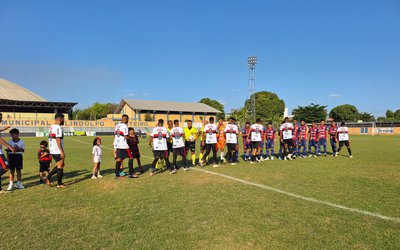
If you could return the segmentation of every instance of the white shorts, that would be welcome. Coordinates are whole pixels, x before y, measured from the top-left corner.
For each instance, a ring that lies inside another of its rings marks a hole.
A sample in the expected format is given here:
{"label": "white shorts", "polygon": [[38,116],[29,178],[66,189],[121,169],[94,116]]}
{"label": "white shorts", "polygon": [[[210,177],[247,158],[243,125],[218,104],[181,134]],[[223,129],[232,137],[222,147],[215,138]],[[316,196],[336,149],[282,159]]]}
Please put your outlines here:
{"label": "white shorts", "polygon": [[101,161],[101,157],[99,156],[94,156],[93,160],[95,164],[96,163],[100,163]]}

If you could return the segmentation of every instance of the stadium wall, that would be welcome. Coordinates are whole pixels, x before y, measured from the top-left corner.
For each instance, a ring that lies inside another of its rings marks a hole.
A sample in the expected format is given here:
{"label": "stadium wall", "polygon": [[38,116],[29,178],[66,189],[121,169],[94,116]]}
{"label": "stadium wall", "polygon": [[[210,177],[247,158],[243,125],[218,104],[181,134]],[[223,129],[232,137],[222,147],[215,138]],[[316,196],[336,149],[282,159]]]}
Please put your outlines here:
{"label": "stadium wall", "polygon": [[[82,132],[91,132],[105,134],[112,134],[116,124],[120,122],[120,116],[119,114],[116,120],[108,118],[94,121],[82,120],[65,120],[64,130],[71,133]],[[11,126],[11,128],[18,128],[22,134],[20,135],[32,136],[36,133],[46,133],[55,120],[51,119],[10,119],[3,115],[4,119],[1,123],[1,126]],[[355,135],[400,135],[400,123],[349,123],[348,125],[350,134]],[[156,127],[156,122],[136,121],[130,120],[128,124],[129,127],[134,127],[138,132],[139,128],[143,133],[149,133],[151,128]],[[201,128],[202,122],[196,121],[193,125],[197,128]],[[180,118],[172,116],[168,116],[171,120]],[[166,116],[158,116],[163,119],[167,120]],[[181,126],[186,126],[186,123],[181,122]]]}

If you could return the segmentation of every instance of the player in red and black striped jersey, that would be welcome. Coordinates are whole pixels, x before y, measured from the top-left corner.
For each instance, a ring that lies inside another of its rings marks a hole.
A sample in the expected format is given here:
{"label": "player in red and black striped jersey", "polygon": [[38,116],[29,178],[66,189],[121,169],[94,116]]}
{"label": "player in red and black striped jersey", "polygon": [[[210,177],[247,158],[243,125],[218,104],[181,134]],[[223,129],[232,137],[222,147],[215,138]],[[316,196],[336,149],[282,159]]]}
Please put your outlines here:
{"label": "player in red and black striped jersey", "polygon": [[306,156],[307,146],[307,138],[308,128],[305,121],[303,119],[299,128],[299,149],[298,147],[299,154],[302,148],[302,153],[301,153],[303,158],[307,157]]}
{"label": "player in red and black striped jersey", "polygon": [[[316,157],[318,149],[317,151],[318,132],[318,129],[316,125],[316,121],[312,122],[312,126],[309,130],[309,141],[308,145],[309,153],[309,157]],[[311,150],[313,146],[314,148],[314,155],[313,155]]]}
{"label": "player in red and black striped jersey", "polygon": [[332,149],[332,154],[335,158],[337,150],[337,145],[338,139],[336,135],[338,129],[336,124],[334,121],[330,124],[332,125],[329,127],[328,131],[330,138],[330,142]]}
{"label": "player in red and black striped jersey", "polygon": [[[40,149],[38,150],[39,170],[40,181],[39,183],[40,185],[44,184],[43,178],[48,176],[50,169],[52,158],[52,156],[47,148],[48,144],[47,141],[44,140],[40,142]],[[45,176],[43,176],[43,173],[45,173]]]}

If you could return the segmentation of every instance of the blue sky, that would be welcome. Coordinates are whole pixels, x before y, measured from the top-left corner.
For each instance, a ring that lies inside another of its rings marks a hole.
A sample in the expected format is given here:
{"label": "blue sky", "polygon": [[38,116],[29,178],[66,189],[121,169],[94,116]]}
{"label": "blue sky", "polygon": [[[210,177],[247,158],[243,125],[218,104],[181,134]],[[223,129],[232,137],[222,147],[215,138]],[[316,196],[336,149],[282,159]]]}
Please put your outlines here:
{"label": "blue sky", "polygon": [[203,97],[209,97],[221,101],[228,110],[242,106],[247,97],[248,71],[246,57],[256,55],[259,59],[256,71],[256,91],[265,90],[277,93],[285,102],[289,109],[312,102],[327,105],[329,109],[341,104],[349,103],[357,106],[359,110],[381,115],[388,109],[400,109],[400,0],[346,0],[324,1],[317,0],[257,1],[185,1],[86,1],[0,0],[0,77],[8,79],[36,92],[51,101],[77,101],[80,107],[85,107],[96,101],[105,102],[118,102],[121,98],[188,101],[197,101]]}

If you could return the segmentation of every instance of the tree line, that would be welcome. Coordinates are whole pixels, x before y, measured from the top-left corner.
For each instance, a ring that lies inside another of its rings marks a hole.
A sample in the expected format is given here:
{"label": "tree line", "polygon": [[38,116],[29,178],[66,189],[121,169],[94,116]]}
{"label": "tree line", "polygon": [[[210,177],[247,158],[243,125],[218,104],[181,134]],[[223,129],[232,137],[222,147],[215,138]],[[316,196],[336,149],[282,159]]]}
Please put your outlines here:
{"label": "tree line", "polygon": [[[371,113],[365,112],[361,112],[353,105],[345,104],[335,107],[328,113],[326,105],[322,105],[312,103],[306,106],[298,106],[292,110],[293,119],[302,120],[308,122],[325,120],[329,117],[337,121],[356,122],[360,120],[364,122],[400,122],[400,109],[393,111],[387,110],[385,117],[381,117],[375,118]],[[261,118],[264,122],[271,121],[276,127],[283,119],[283,115],[285,107],[285,103],[277,94],[266,91],[261,91],[253,94],[256,100],[255,111],[255,116]],[[73,110],[72,118],[78,120],[95,120],[103,118],[108,114],[112,114],[119,105],[116,103],[99,103],[97,102],[86,108],[78,109]],[[247,113],[250,103],[248,98],[241,108],[236,109],[231,112],[230,116],[234,117],[241,123],[248,121],[253,122],[249,113]],[[209,98],[203,98],[198,102],[206,104],[222,112],[217,115],[217,119],[223,119],[227,118],[225,112],[223,104],[216,100]],[[145,121],[152,121],[154,117],[150,114],[144,114]]]}

